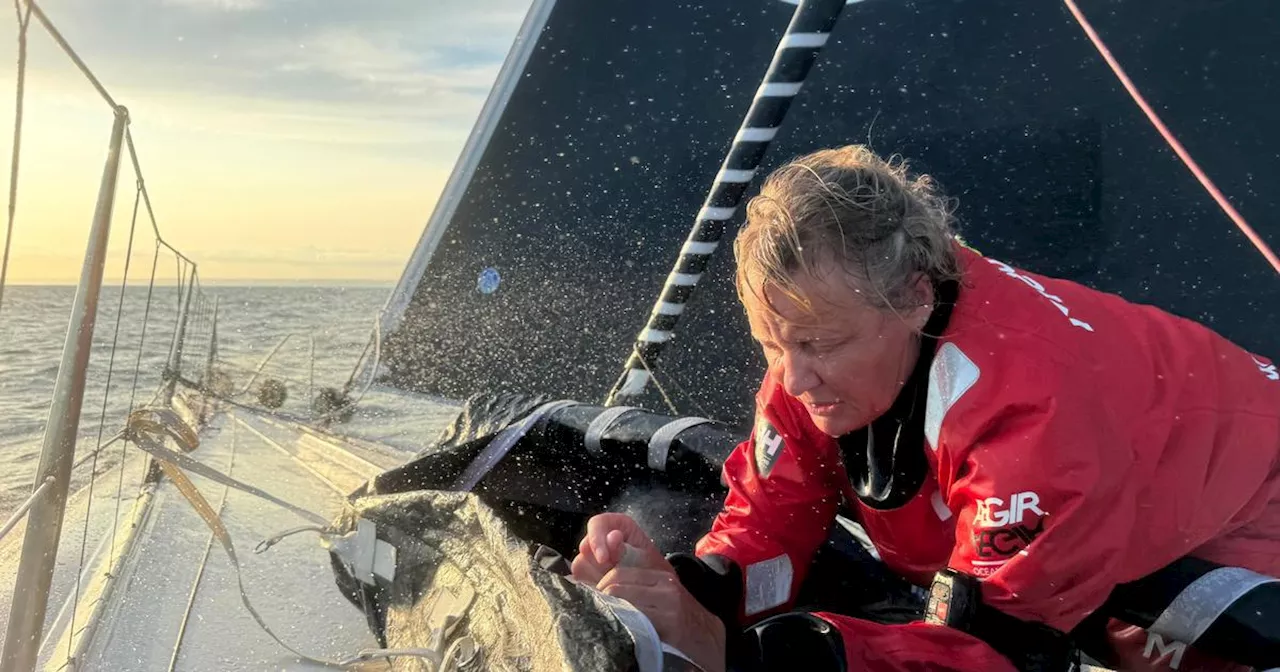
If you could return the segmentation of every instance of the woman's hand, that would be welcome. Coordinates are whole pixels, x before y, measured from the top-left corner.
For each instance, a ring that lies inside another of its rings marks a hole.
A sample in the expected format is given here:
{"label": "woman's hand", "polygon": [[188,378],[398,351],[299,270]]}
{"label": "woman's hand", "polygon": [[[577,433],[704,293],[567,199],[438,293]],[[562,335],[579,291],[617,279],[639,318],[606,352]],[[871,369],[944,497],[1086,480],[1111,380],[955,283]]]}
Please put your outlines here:
{"label": "woman's hand", "polygon": [[607,573],[596,587],[603,592],[629,602],[649,618],[662,641],[671,645],[686,655],[705,672],[723,672],[726,658],[724,627],[720,619],[705,609],[688,591],[679,580],[673,569],[660,570],[623,566],[618,566]]}
{"label": "woman's hand", "polygon": [[649,537],[630,517],[622,514],[607,513],[594,516],[588,523],[587,533],[580,544],[579,553],[572,563],[573,576],[579,580],[596,586],[598,590],[629,602],[649,618],[662,641],[678,649],[706,672],[722,672],[725,664],[725,631],[720,619],[705,609],[684,587],[673,568]]}
{"label": "woman's hand", "polygon": [[672,571],[671,566],[654,543],[632,518],[624,514],[604,513],[592,517],[588,522],[587,531],[579,546],[579,553],[572,562],[572,574],[577,580],[596,586],[608,572],[626,560],[626,566]]}

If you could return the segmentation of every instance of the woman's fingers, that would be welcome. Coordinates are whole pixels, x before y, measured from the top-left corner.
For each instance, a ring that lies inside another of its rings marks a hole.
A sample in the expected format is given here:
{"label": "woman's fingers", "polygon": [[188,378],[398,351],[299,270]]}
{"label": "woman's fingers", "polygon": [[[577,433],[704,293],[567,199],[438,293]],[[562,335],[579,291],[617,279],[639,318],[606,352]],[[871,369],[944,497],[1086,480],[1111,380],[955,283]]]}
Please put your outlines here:
{"label": "woman's fingers", "polygon": [[662,641],[671,644],[691,657],[703,670],[720,671],[725,670],[725,635],[723,623],[695,599],[682,585],[673,570],[662,570],[620,565],[607,572],[596,587],[604,593],[625,600],[641,611],[650,620]]}
{"label": "woman's fingers", "polygon": [[604,592],[609,585],[653,586],[679,583],[674,574],[661,570],[656,570],[640,567],[616,566],[607,572],[597,584],[596,588]]}
{"label": "woman's fingers", "polygon": [[598,564],[585,539],[580,543],[579,552],[571,564],[571,572],[573,577],[583,583],[594,586],[599,583],[609,569]]}
{"label": "woman's fingers", "polygon": [[579,544],[578,553],[571,565],[572,575],[580,581],[603,588],[599,583],[610,571],[620,567],[641,568],[674,576],[674,571],[657,547],[635,521],[625,514],[607,513],[594,516],[588,521],[586,533]]}
{"label": "woman's fingers", "polygon": [[619,536],[624,540],[638,531],[638,527],[631,518],[623,514],[609,513],[595,515],[588,521],[586,538],[597,563],[602,566],[612,567],[618,561],[611,552],[609,538],[614,537],[614,547],[620,547],[618,540]]}
{"label": "woman's fingers", "polygon": [[602,592],[627,601],[645,614],[653,624],[660,637],[665,641],[672,641],[681,635],[682,612],[685,608],[682,598],[683,588],[673,574],[664,571],[622,567],[616,567],[607,574],[598,586]]}
{"label": "woman's fingers", "polygon": [[611,529],[607,534],[605,542],[609,552],[609,557],[614,564],[621,562],[623,553],[623,547],[628,535],[621,529]]}
{"label": "woman's fingers", "polygon": [[615,585],[610,587],[606,594],[626,601],[646,615],[654,625],[660,637],[664,639],[670,639],[677,627],[678,619],[678,603],[674,604],[663,592],[651,587],[623,585]]}
{"label": "woman's fingers", "polygon": [[[625,514],[605,513],[594,516],[588,521],[585,539],[597,565],[607,568],[617,565],[622,558],[624,545],[630,545],[644,552],[647,559],[663,558],[654,543],[635,521]],[[645,562],[657,568],[663,563]]]}

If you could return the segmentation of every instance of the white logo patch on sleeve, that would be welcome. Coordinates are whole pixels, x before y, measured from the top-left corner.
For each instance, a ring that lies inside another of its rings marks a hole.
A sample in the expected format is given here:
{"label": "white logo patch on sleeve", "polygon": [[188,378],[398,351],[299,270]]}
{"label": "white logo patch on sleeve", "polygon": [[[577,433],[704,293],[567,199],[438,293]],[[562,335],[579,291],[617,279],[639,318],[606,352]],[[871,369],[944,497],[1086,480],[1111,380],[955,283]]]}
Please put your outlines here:
{"label": "white logo patch on sleeve", "polygon": [[753,438],[755,463],[759,474],[761,478],[767,478],[772,469],[785,448],[785,442],[782,436],[768,421],[762,417],[757,420]]}
{"label": "white logo patch on sleeve", "polygon": [[789,555],[783,554],[772,558],[747,565],[745,581],[746,589],[744,610],[747,616],[753,615],[786,603],[790,596],[793,570]]}

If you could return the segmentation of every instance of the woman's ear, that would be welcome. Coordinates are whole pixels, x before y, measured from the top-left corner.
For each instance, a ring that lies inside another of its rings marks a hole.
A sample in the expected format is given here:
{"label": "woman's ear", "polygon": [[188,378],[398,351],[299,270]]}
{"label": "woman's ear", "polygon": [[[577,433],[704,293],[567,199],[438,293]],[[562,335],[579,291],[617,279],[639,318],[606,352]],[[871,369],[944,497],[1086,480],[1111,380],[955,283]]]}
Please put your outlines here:
{"label": "woman's ear", "polygon": [[912,315],[912,321],[917,330],[923,330],[933,312],[936,298],[932,281],[925,273],[917,273],[913,276],[912,287],[913,294],[916,299]]}

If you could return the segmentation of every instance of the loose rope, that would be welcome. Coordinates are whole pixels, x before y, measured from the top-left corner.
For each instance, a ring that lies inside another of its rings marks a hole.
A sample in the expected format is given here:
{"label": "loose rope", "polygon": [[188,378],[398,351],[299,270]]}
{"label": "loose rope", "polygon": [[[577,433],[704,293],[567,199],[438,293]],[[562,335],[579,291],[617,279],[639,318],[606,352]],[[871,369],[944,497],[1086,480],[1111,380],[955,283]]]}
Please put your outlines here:
{"label": "loose rope", "polygon": [[1073,0],[1063,0],[1092,43],[1128,92],[1166,142],[1224,212],[1266,259],[1276,272],[1280,274],[1280,259],[1276,255],[1208,177],[1148,103],[1128,76]]}

